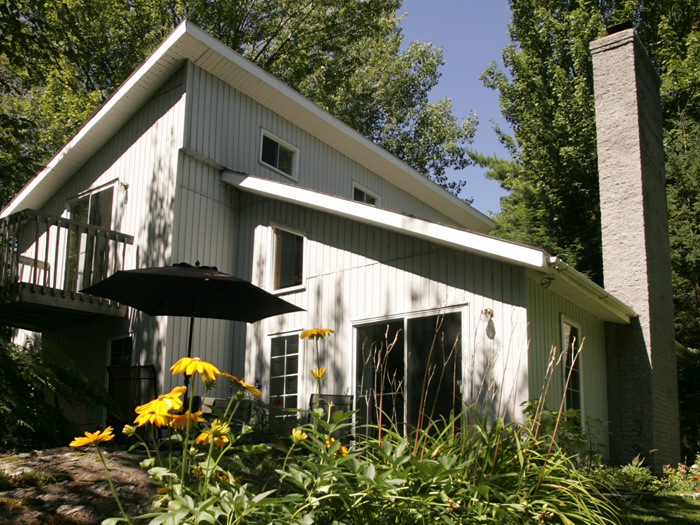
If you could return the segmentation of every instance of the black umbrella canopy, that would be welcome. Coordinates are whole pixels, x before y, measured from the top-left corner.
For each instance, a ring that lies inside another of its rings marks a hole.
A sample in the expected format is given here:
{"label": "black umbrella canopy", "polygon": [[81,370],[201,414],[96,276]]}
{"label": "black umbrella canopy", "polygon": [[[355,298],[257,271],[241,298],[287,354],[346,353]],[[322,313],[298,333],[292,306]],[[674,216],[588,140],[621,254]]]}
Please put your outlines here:
{"label": "black umbrella canopy", "polygon": [[216,267],[193,266],[183,262],[172,266],[119,271],[108,278],[82,290],[81,292],[114,300],[142,311],[152,316],[163,315],[220,319],[242,321],[251,323],[272,316],[304,310],[246,281],[218,271]]}

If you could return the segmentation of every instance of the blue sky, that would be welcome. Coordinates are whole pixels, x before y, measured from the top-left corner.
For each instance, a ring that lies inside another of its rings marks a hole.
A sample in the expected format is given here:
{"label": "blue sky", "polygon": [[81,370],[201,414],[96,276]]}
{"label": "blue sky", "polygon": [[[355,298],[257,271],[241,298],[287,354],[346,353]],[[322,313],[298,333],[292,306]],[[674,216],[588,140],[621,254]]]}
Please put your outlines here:
{"label": "blue sky", "polygon": [[[479,126],[472,147],[483,153],[507,156],[507,152],[499,143],[491,127],[491,119],[507,130],[507,125],[500,115],[497,93],[486,88],[479,79],[480,73],[488,67],[490,61],[501,63],[501,51],[508,42],[507,24],[510,18],[510,12],[507,0],[405,0],[399,14],[407,14],[402,23],[405,44],[415,40],[432,43],[437,47],[442,47],[446,64],[441,68],[442,76],[438,85],[431,93],[431,100],[451,97],[455,116],[465,116],[474,109],[479,117]],[[468,182],[461,196],[474,199],[473,206],[484,213],[499,211],[499,200],[505,193],[498,183],[485,179],[482,168],[470,167],[461,172]]]}

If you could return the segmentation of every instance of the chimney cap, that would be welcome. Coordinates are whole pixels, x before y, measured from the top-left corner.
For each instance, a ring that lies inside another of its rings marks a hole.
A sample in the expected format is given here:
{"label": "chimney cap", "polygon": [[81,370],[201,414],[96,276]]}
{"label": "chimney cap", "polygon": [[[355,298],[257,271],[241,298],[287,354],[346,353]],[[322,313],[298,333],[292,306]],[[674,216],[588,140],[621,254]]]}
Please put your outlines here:
{"label": "chimney cap", "polygon": [[634,28],[632,21],[629,20],[616,24],[606,27],[607,34],[610,35],[625,30]]}

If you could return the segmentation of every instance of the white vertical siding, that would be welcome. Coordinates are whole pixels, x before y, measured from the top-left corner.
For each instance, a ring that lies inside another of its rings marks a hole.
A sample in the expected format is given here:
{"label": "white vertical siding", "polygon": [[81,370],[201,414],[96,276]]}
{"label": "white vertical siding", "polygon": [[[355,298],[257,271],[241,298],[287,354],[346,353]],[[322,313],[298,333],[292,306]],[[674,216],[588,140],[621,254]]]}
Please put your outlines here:
{"label": "white vertical siding", "polygon": [[[130,268],[165,265],[171,262],[172,236],[178,150],[182,147],[185,109],[185,68],[167,82],[117,134],[83,165],[42,210],[48,213],[66,216],[68,200],[85,191],[115,180],[122,184],[116,184],[113,210],[112,229],[135,236],[135,244],[127,249],[125,267]],[[134,332],[136,358],[140,364],[155,364],[159,378],[169,375],[165,361],[168,318],[150,318],[144,314],[132,312],[129,323],[120,326],[121,335]],[[92,326],[55,337],[51,334],[43,334],[47,340],[54,340],[64,351],[78,356],[82,364],[85,341],[90,341],[90,351],[96,354],[89,359],[101,359],[99,367],[88,366],[99,382],[104,372],[104,361],[107,355],[103,337],[93,334]]]}
{"label": "white vertical siding", "polygon": [[[527,343],[523,270],[503,263],[489,261],[409,237],[292,205],[241,194],[240,203],[238,252],[254,254],[248,269],[241,268],[241,276],[268,288],[271,247],[272,225],[285,226],[303,232],[307,237],[305,289],[282,296],[307,311],[265,320],[252,326],[247,339],[246,376],[265,379],[268,374],[270,336],[316,327],[331,328],[336,332],[322,343],[328,378],[324,388],[333,393],[352,393],[354,362],[353,325],[358,322],[454,307],[462,307],[464,330],[463,368],[467,386],[475,376],[474,393],[482,379],[491,383],[496,409],[510,417],[520,418],[520,403],[527,398]],[[304,402],[311,390],[309,355],[313,342],[301,342],[302,353],[306,353],[306,363],[302,361],[300,397]],[[493,337],[488,336],[479,316],[483,308],[493,308]],[[467,390],[464,400],[474,399]]]}
{"label": "white vertical siding", "polygon": [[192,77],[187,91],[193,100],[185,142],[185,147],[231,170],[284,182],[292,182],[289,178],[259,162],[261,134],[263,129],[298,148],[297,157],[297,179],[300,186],[351,199],[353,181],[358,183],[381,196],[382,207],[449,224],[455,224],[450,219],[381,177],[356,163],[264,107],[238,92],[212,75],[191,64]]}
{"label": "white vertical siding", "polygon": [[[607,443],[607,424],[608,420],[604,322],[587,311],[564,298],[550,289],[543,289],[536,280],[528,278],[526,287],[528,308],[528,328],[530,339],[529,362],[529,385],[532,397],[536,398],[542,390],[549,361],[550,350],[554,347],[560,348],[562,339],[561,330],[561,321],[564,316],[580,326],[580,336],[583,347],[579,356],[580,364],[582,407],[582,418],[591,417],[600,420],[604,425],[598,437],[603,444]],[[558,369],[555,376],[550,383],[545,402],[550,408],[558,410],[562,399],[563,389],[562,372]]]}
{"label": "white vertical siding", "polygon": [[[215,266],[224,273],[235,274],[237,254],[235,250],[236,215],[236,190],[221,182],[219,171],[186,155],[181,155],[174,210],[172,261],[194,264],[198,261],[205,266]],[[238,375],[242,375],[244,346],[241,342],[245,332],[245,324],[229,321],[206,319],[195,319],[193,334],[193,356],[210,362],[222,370]],[[169,321],[167,344],[169,354],[164,365],[169,368],[179,357],[186,356],[190,321],[186,318],[174,318]],[[220,381],[212,395],[225,396],[230,392],[226,381]],[[168,378],[164,385],[166,390],[178,384],[182,378]],[[233,297],[231,301],[243,301],[246,299]]]}

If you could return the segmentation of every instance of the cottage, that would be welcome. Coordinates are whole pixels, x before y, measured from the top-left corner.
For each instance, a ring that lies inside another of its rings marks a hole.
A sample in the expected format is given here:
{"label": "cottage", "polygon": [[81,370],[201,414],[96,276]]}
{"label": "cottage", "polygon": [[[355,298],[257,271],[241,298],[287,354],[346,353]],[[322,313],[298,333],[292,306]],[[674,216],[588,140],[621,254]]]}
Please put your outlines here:
{"label": "cottage", "polygon": [[[202,319],[194,324],[194,354],[261,386],[263,400],[291,407],[307,407],[315,386],[308,370],[316,366],[313,343],[298,337],[303,328],[328,327],[336,331],[321,346],[325,394],[345,395],[359,412],[358,420],[370,421],[377,401],[398,421],[419,422],[421,387],[427,383],[437,402],[435,415],[448,413],[472,402],[487,403],[500,415],[521,420],[523,403],[545,394],[549,405],[580,409],[584,417],[603,421],[598,438],[616,460],[656,448],[659,463],[673,461],[679,454],[672,309],[666,232],[657,84],[646,55],[630,29],[593,42],[596,78],[605,250],[606,291],[557,258],[538,249],[490,237],[493,222],[190,23],[185,21],[172,33],[2,212],[0,227],[3,236],[0,299],[0,322],[41,334],[44,344],[55,344],[93,378],[117,391],[120,383],[134,399],[169,390],[178,382],[167,369],[186,352],[188,321],[181,318],[155,317],[78,292],[118,270],[198,261],[248,280],[306,310],[250,324]],[[80,415],[91,425],[103,421],[101,412]],[[228,396],[228,386],[219,384],[214,395]]]}

